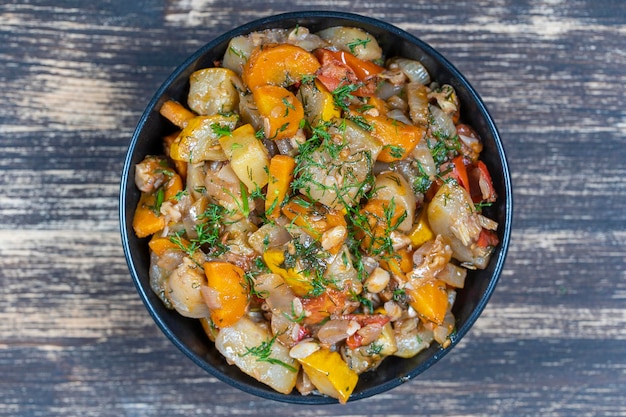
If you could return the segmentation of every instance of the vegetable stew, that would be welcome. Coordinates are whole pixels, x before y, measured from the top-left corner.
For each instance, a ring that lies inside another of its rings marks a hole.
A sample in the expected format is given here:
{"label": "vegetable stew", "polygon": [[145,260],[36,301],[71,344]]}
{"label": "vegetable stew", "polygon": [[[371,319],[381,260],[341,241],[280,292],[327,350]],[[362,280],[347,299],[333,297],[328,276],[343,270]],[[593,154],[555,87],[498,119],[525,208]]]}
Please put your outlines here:
{"label": "vegetable stew", "polygon": [[135,182],[141,194],[132,225],[138,237],[150,239],[150,286],[166,306],[187,317],[199,320],[209,340],[230,364],[280,393],[323,394],[347,403],[361,373],[375,370],[387,356],[412,357],[435,342],[446,348],[455,330],[454,306],[457,289],[464,287],[468,269],[485,269],[498,240],[497,223],[483,214],[483,209],[497,200],[487,166],[481,160],[482,142],[468,120],[461,120],[460,104],[452,85],[439,85],[420,62],[402,57],[385,57],[376,39],[361,29],[337,26],[313,34],[304,27],[272,29],[232,38],[221,62],[190,75],[187,103],[166,101],[159,110],[177,131],[163,138],[163,154],[146,156],[135,168]]}

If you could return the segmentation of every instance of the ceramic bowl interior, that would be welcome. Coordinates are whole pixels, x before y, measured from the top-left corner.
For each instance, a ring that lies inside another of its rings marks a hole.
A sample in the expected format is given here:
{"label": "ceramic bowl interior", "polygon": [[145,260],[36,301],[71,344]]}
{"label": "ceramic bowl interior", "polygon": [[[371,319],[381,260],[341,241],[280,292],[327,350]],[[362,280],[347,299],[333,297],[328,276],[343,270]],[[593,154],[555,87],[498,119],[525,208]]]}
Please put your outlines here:
{"label": "ceramic bowl interior", "polygon": [[213,62],[221,59],[231,38],[257,30],[303,26],[314,32],[328,27],[344,25],[360,27],[375,36],[388,57],[396,55],[421,61],[440,84],[447,83],[455,88],[461,103],[461,119],[472,125],[483,140],[484,148],[481,158],[489,168],[499,197],[496,204],[488,208],[487,215],[498,222],[500,243],[486,269],[469,272],[465,288],[459,291],[453,312],[456,318],[456,333],[450,345],[445,350],[435,343],[411,359],[388,357],[376,371],[362,374],[350,401],[364,398],[389,390],[419,375],[451,351],[479,317],[494,290],[502,269],[509,244],[512,213],[512,196],[509,172],[502,144],[496,126],[479,96],[461,73],[438,52],[416,37],[394,26],[378,20],[354,14],[321,11],[290,13],[268,17],[243,25],[209,42],[179,66],[163,84],[149,103],[137,126],[129,146],[122,174],[120,194],[120,223],[123,247],[132,278],[140,296],[158,326],[170,340],[196,364],[219,379],[250,394],[285,402],[308,404],[337,403],[334,399],[316,395],[302,396],[297,392],[287,395],[281,394],[258,382],[227,363],[207,338],[197,320],[184,318],[174,311],[167,309],[149,287],[149,254],[147,240],[137,238],[132,229],[132,217],[140,195],[134,184],[134,166],[149,154],[161,154],[161,137],[174,130],[169,122],[159,115],[158,110],[164,101],[170,99],[186,102],[189,75],[195,70],[213,66]]}

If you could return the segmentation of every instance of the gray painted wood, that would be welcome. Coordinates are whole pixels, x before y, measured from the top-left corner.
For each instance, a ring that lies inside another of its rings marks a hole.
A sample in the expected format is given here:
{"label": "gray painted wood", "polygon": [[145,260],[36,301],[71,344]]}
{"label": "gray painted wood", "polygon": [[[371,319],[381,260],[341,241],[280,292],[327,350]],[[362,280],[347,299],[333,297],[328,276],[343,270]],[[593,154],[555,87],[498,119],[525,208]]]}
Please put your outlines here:
{"label": "gray painted wood", "polygon": [[[474,416],[620,416],[626,414],[626,164],[626,3],[620,1],[510,0],[389,2],[303,1],[122,1],[90,2],[26,0],[0,5],[0,219],[0,416],[179,416],[202,415],[312,416],[419,415]],[[485,100],[498,125],[511,166],[515,195],[514,232],[505,270],[496,291],[477,324],[450,355],[416,379],[382,395],[341,406],[305,407],[271,402],[244,394],[204,373],[167,341],[151,320],[131,282],[121,248],[117,218],[119,176],[126,147],[142,111],[157,87],[182,60],[222,32],[266,14],[305,9],[333,9],[367,14],[404,28],[437,48],[463,72]]]}

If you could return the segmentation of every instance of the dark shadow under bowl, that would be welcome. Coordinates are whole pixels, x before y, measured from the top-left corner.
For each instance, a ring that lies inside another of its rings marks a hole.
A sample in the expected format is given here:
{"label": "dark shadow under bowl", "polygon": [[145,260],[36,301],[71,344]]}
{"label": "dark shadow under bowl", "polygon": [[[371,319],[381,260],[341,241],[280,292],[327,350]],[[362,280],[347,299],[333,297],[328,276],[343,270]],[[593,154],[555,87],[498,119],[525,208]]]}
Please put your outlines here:
{"label": "dark shadow under bowl", "polygon": [[272,28],[289,28],[298,25],[306,27],[313,32],[329,27],[342,25],[359,27],[376,37],[386,56],[401,56],[422,61],[434,80],[451,85],[455,88],[461,103],[461,119],[474,127],[483,141],[484,148],[481,158],[490,170],[495,188],[499,197],[497,202],[486,210],[486,214],[499,223],[498,235],[500,242],[486,270],[469,271],[465,289],[459,290],[453,311],[456,318],[456,332],[450,345],[444,349],[435,343],[428,349],[410,359],[388,357],[376,371],[362,374],[350,401],[365,398],[391,389],[419,375],[447,354],[469,330],[481,313],[494,290],[502,269],[509,244],[512,215],[512,195],[509,171],[501,141],[495,125],[485,106],[478,95],[456,68],[434,49],[414,36],[394,26],[375,19],[348,13],[321,11],[317,12],[307,11],[272,16],[251,22],[228,32],[208,43],[179,66],[158,90],[148,105],[138,124],[129,146],[122,173],[120,195],[120,223],[123,247],[132,278],[141,297],[153,319],[168,338],[196,364],[219,379],[243,391],[262,397],[285,402],[309,404],[337,403],[335,399],[323,396],[303,396],[296,392],[289,395],[280,394],[241,372],[237,367],[229,365],[205,335],[198,321],[182,317],[176,311],[168,310],[149,287],[149,259],[148,240],[136,238],[132,228],[132,219],[140,194],[134,183],[134,168],[147,154],[161,154],[161,138],[174,129],[158,112],[161,104],[169,99],[186,102],[189,75],[197,69],[213,66],[214,61],[221,60],[231,38],[254,31]]}

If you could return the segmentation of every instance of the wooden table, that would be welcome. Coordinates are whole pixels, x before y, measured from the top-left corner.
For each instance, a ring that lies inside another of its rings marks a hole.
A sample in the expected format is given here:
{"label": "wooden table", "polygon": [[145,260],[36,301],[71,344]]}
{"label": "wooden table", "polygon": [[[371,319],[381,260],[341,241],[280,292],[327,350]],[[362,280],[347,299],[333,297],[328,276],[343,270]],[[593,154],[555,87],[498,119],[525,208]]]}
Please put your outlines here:
{"label": "wooden table", "polygon": [[[384,2],[278,1],[257,4],[250,1],[22,1],[0,5],[0,156],[0,296],[0,416],[181,416],[204,415],[306,416],[423,415],[470,416],[626,416],[626,109],[626,3],[615,0],[512,0]],[[119,182],[125,150],[139,117],[154,91],[181,61],[218,34],[258,17],[285,11],[334,8],[383,19],[424,39],[452,61],[482,95],[499,127],[510,163],[515,193],[514,231],[505,269],[493,298],[472,330],[448,356],[419,377],[385,394],[341,406],[307,407],[272,402],[241,393],[200,370],[168,341],[149,317],[132,284],[120,245],[117,209]]]}

